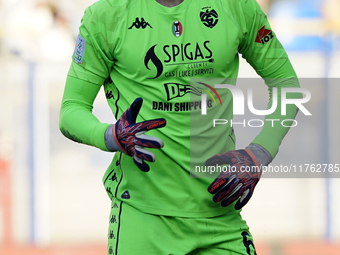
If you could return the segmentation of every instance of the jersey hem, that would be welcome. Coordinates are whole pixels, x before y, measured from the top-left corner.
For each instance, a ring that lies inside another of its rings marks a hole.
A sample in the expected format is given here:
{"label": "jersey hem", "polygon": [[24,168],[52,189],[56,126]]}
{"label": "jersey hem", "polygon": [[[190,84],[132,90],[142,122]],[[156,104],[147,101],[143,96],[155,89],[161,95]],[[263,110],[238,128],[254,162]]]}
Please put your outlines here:
{"label": "jersey hem", "polygon": [[143,205],[132,203],[129,201],[116,198],[119,201],[123,201],[123,202],[128,204],[141,212],[150,214],[166,216],[175,217],[186,217],[190,218],[209,217],[215,217],[223,215],[234,212],[236,211],[234,207],[234,206],[237,201],[237,200],[227,207],[213,208],[211,210],[199,212],[192,212],[180,210],[176,210],[164,208],[150,207]]}

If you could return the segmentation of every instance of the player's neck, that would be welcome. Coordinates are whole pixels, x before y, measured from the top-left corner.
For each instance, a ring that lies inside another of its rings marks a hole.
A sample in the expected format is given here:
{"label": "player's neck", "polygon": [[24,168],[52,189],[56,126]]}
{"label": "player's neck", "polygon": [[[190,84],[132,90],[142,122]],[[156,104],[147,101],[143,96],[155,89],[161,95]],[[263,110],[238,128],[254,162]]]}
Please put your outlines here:
{"label": "player's neck", "polygon": [[169,7],[173,7],[178,5],[184,1],[185,0],[156,0],[158,3],[164,6]]}

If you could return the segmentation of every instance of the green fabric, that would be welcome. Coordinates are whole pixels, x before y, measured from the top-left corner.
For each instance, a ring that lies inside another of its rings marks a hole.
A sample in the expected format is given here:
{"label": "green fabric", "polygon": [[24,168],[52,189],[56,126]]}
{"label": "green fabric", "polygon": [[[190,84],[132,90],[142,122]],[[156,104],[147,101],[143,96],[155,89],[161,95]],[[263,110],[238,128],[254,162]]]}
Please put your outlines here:
{"label": "green fabric", "polygon": [[64,135],[70,139],[77,142],[95,146],[103,150],[107,151],[105,144],[104,135],[105,131],[109,124],[100,123],[98,119],[92,114],[93,102],[100,88],[100,86],[87,82],[76,79],[72,77],[68,76],[64,92],[60,114],[59,128]]}
{"label": "green fabric", "polygon": [[[285,120],[295,119],[298,109],[295,105],[287,105],[286,110],[286,115],[281,115],[281,89],[291,87],[299,87],[299,82],[297,78],[292,73],[292,77],[286,77],[288,73],[292,72],[293,69],[290,62],[288,60],[281,68],[271,74],[269,77],[277,77],[275,78],[266,78],[265,81],[268,86],[268,90],[270,94],[270,101],[268,107],[270,109],[272,102],[272,90],[274,87],[278,88],[278,104],[275,112],[265,117],[266,120],[279,120],[274,122],[274,124],[270,121],[266,121],[259,135],[258,134],[252,143],[258,144],[265,148],[271,155],[273,160],[277,153],[278,153],[279,147],[284,137],[287,133],[289,131],[289,127],[284,126],[291,126],[293,121],[285,121],[283,126],[281,122]],[[294,99],[302,98],[302,93],[287,93],[286,98],[289,99]]]}
{"label": "green fabric", "polygon": [[[299,83],[295,72],[282,45],[275,37],[265,44],[257,43],[254,40],[258,35],[259,28],[265,25],[266,29],[271,30],[265,14],[261,10],[258,4],[254,3],[256,1],[249,1],[248,7],[252,4],[255,6],[255,11],[251,8],[243,8],[244,12],[243,19],[241,19],[242,29],[244,35],[243,40],[238,50],[246,60],[265,81],[270,95],[269,109],[272,103],[272,87],[278,88],[278,107],[274,113],[266,116],[266,119],[277,119],[281,121],[287,119],[294,119],[297,113],[297,107],[291,105],[287,107],[287,115],[281,116],[281,88],[286,87],[299,87]],[[271,155],[273,159],[278,152],[278,148],[289,129],[280,124],[273,127],[271,121],[266,121],[262,130],[252,143],[258,144],[265,148]],[[235,17],[239,15],[242,4],[231,8]],[[301,98],[301,94],[297,93],[287,95],[287,98]],[[288,121],[285,125],[291,125]],[[241,3],[245,1],[237,1]]]}
{"label": "green fabric", "polygon": [[[84,15],[79,33],[86,42],[81,63],[72,62],[66,86],[61,113],[60,125],[65,135],[69,134],[77,140],[104,150],[104,131],[108,124],[100,124],[91,112],[93,99],[103,83],[109,107],[117,118],[124,112],[137,97],[142,97],[144,102],[136,122],[162,117],[167,120],[167,126],[158,130],[151,130],[146,134],[163,139],[165,146],[160,150],[152,150],[156,156],[156,162],[150,164],[151,171],[145,174],[135,166],[131,157],[124,155],[117,153],[103,180],[111,198],[119,199],[127,189],[132,197],[126,202],[144,212],[175,216],[190,217],[217,216],[235,209],[231,206],[224,208],[212,202],[212,196],[206,191],[214,175],[207,179],[190,178],[190,166],[197,163],[204,164],[207,155],[211,156],[235,148],[233,129],[221,126],[212,131],[212,123],[201,123],[193,126],[196,115],[200,115],[199,94],[205,87],[198,84],[195,80],[215,78],[232,79],[235,85],[239,63],[239,52],[263,78],[275,78],[266,80],[269,90],[273,87],[298,86],[297,80],[292,81],[296,76],[285,51],[273,33],[271,39],[264,44],[256,42],[258,32],[263,26],[270,31],[268,21],[255,0],[184,0],[180,5],[169,9],[152,0],[101,0],[88,8]],[[269,128],[268,124],[253,142],[262,145],[274,157],[288,128]],[[233,112],[230,93],[222,92],[223,108],[218,104],[212,108],[224,119],[232,119]],[[105,181],[113,168],[120,177],[119,182]],[[296,108],[292,107],[284,119],[293,118],[296,113]],[[271,118],[283,118],[276,111]],[[193,147],[192,140],[199,145]]]}
{"label": "green fabric", "polygon": [[117,254],[159,255],[163,254],[184,255],[255,255],[255,248],[253,240],[246,222],[242,219],[240,214],[236,211],[220,216],[211,218],[192,218],[172,217],[159,215],[147,214],[141,212],[124,201],[112,200],[111,212],[109,220],[108,241],[108,255]]}

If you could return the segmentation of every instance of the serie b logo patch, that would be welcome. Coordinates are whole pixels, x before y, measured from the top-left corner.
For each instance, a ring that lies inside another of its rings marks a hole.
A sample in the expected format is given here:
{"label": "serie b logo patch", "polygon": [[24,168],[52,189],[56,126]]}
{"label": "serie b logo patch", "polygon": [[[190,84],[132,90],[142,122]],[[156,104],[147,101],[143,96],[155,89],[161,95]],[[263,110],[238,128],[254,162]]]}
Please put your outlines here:
{"label": "serie b logo patch", "polygon": [[82,36],[78,35],[76,45],[73,56],[74,61],[79,64],[82,64],[83,60],[83,58],[85,50],[85,46],[86,42],[84,38]]}
{"label": "serie b logo patch", "polygon": [[274,36],[272,31],[265,28],[265,26],[264,26],[258,31],[257,36],[255,42],[258,43],[264,44],[270,41]]}
{"label": "serie b logo patch", "polygon": [[181,36],[182,32],[183,32],[183,28],[182,24],[178,21],[175,21],[172,25],[172,30],[173,34],[177,37]]}

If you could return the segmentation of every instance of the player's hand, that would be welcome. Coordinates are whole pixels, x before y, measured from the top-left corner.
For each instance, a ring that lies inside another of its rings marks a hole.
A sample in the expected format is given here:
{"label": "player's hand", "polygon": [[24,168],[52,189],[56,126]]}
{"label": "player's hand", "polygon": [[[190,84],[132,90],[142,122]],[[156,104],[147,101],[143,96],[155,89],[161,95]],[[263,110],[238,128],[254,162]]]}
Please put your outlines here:
{"label": "player's hand", "polygon": [[227,171],[223,171],[212,183],[207,190],[212,194],[214,194],[213,199],[214,203],[221,203],[221,206],[225,207],[229,205],[239,198],[235,205],[235,209],[238,210],[242,208],[250,199],[253,193],[255,187],[261,176],[261,171],[257,161],[253,153],[248,148],[243,150],[235,150],[216,155],[208,159],[205,164],[206,166],[229,165],[228,167],[222,168]]}
{"label": "player's hand", "polygon": [[150,130],[164,127],[166,124],[166,120],[162,118],[144,121],[139,123],[136,123],[137,116],[141,108],[143,102],[143,98],[137,98],[125,112],[121,116],[115,125],[111,125],[107,130],[105,137],[106,144],[109,150],[116,151],[118,150],[132,157],[135,164],[144,172],[148,172],[150,168],[144,161],[155,162],[155,154],[143,148],[153,148],[160,149],[165,145],[162,140],[155,137],[144,135],[144,133]]}

